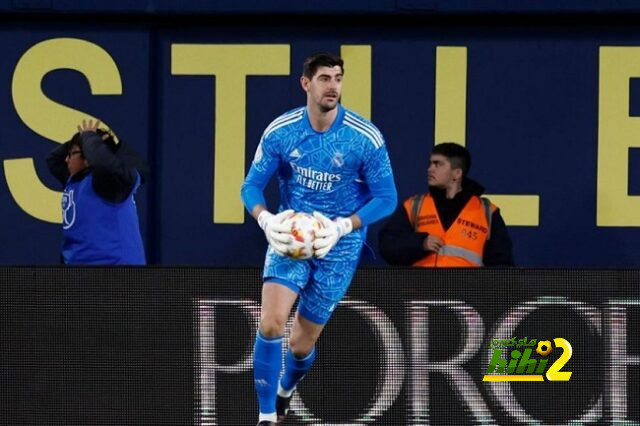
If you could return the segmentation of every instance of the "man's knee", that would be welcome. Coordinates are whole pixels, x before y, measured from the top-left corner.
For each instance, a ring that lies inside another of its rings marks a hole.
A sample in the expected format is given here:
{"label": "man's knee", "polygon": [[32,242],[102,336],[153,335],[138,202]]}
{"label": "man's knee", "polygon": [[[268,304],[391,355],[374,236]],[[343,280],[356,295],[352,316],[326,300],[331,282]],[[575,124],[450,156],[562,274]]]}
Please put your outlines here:
{"label": "man's knee", "polygon": [[302,358],[308,355],[312,350],[323,329],[323,325],[314,324],[309,321],[302,318],[298,315],[295,322],[289,342],[289,346],[296,357]]}
{"label": "man's knee", "polygon": [[295,357],[299,359],[304,358],[310,354],[314,347],[315,343],[312,339],[290,339],[289,345],[291,350]]}
{"label": "man's knee", "polygon": [[276,315],[264,315],[260,322],[260,330],[262,334],[266,337],[273,337],[282,336],[284,333],[287,317]]}

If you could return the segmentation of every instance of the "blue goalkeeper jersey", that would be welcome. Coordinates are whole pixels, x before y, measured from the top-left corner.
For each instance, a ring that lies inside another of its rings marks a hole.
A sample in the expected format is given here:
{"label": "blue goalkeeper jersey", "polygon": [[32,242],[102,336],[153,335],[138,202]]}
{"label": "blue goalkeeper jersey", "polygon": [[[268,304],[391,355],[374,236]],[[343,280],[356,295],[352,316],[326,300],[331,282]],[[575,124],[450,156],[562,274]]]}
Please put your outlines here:
{"label": "blue goalkeeper jersey", "polygon": [[337,118],[326,132],[315,132],[309,121],[306,107],[297,108],[278,117],[264,131],[251,167],[242,188],[242,198],[250,213],[256,204],[265,204],[263,190],[273,174],[277,173],[280,192],[280,211],[287,209],[306,212],[319,211],[332,218],[339,216],[347,217],[356,212],[365,226],[391,213],[396,208],[397,196],[388,154],[383,136],[372,123],[338,104]]}

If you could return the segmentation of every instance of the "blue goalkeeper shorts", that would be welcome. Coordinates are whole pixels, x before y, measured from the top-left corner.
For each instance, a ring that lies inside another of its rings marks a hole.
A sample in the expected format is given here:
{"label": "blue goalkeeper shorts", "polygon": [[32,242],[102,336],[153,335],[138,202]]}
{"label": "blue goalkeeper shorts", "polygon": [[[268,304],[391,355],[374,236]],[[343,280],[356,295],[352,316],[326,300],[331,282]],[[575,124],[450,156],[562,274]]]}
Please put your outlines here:
{"label": "blue goalkeeper shorts", "polygon": [[298,313],[306,319],[317,324],[326,324],[337,305],[345,294],[350,284],[358,264],[364,240],[364,233],[361,229],[344,236],[323,259],[312,258],[307,260],[299,260],[279,255],[269,246],[266,256],[263,273],[263,281],[284,285],[299,294]]}

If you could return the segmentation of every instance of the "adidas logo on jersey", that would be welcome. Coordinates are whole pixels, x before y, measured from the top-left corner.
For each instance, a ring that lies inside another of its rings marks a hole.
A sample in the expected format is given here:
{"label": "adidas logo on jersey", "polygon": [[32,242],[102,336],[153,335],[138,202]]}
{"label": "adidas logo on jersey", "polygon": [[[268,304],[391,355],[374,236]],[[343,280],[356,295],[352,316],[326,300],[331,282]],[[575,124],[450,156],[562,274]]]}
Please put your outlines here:
{"label": "adidas logo on jersey", "polygon": [[300,158],[301,156],[301,155],[297,148],[290,152],[289,156],[292,158]]}

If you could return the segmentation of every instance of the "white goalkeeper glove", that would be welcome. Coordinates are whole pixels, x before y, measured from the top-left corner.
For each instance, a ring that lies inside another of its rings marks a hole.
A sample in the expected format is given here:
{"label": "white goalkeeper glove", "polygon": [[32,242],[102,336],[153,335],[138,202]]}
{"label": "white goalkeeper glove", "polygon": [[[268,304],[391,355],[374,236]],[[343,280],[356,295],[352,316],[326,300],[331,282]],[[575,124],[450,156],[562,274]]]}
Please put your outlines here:
{"label": "white goalkeeper glove", "polygon": [[289,244],[292,241],[291,228],[290,224],[284,223],[294,212],[293,210],[285,210],[275,215],[264,209],[259,215],[257,219],[259,225],[264,232],[267,240],[276,253],[282,256],[286,256]]}
{"label": "white goalkeeper glove", "polygon": [[347,218],[339,217],[333,221],[328,218],[319,212],[315,211],[312,215],[324,226],[316,232],[314,246],[315,252],[315,256],[320,259],[325,257],[331,249],[335,246],[339,239],[353,230],[353,225],[351,219]]}

